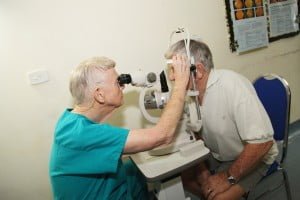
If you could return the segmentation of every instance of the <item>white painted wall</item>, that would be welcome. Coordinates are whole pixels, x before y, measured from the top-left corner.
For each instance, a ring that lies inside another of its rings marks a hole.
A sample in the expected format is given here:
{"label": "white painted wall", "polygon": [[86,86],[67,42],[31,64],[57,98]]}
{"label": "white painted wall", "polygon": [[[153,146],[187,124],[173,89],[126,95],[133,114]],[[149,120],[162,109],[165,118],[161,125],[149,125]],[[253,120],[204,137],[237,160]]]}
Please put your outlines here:
{"label": "white painted wall", "polygon": [[[82,59],[97,55],[104,55],[115,59],[118,65],[117,70],[122,73],[140,69],[159,71],[164,65],[163,54],[167,47],[170,33],[178,26],[187,27],[191,33],[201,35],[202,39],[210,46],[213,53],[216,68],[230,68],[243,74],[251,80],[260,74],[270,72],[276,73],[285,77],[290,84],[293,94],[291,114],[292,122],[300,117],[299,101],[300,97],[300,63],[300,36],[287,39],[272,43],[268,48],[256,51],[243,55],[237,55],[229,50],[227,29],[225,19],[225,9],[223,1],[200,0],[160,0],[142,1],[138,0],[122,1],[112,0],[108,1],[100,0],[54,0],[50,1],[40,0],[0,0],[0,78],[1,104],[0,121],[1,125],[0,142],[0,199],[51,199],[51,193],[48,176],[48,161],[53,131],[57,118],[65,108],[71,106],[71,99],[68,90],[68,80],[70,72]],[[137,106],[138,90],[129,86],[125,91],[126,104],[110,121],[115,124],[131,128],[137,128],[147,125],[141,116]],[[46,83],[33,86],[28,84],[26,73],[36,69],[48,69],[50,81]]]}

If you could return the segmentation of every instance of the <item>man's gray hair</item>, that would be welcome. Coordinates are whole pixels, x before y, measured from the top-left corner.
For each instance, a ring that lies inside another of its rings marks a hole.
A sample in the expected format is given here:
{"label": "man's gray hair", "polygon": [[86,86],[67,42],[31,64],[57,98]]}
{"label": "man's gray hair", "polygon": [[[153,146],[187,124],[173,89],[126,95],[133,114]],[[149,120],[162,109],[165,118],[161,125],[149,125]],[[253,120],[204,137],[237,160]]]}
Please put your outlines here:
{"label": "man's gray hair", "polygon": [[92,98],[91,94],[95,88],[96,84],[102,82],[103,80],[103,71],[110,69],[115,67],[116,63],[112,60],[106,57],[92,57],[80,63],[78,67],[77,67],[72,71],[70,80],[69,85],[69,89],[73,98],[75,105],[78,105],[88,101]]}
{"label": "man's gray hair", "polygon": [[[213,69],[214,67],[212,55],[210,50],[208,46],[204,43],[200,41],[191,39],[190,42],[189,46],[190,48],[190,56],[193,56],[195,61],[195,63],[202,63],[207,70]],[[180,54],[187,55],[185,44],[184,40],[180,40],[171,46],[165,54],[165,58],[167,59],[171,59],[175,54]]]}

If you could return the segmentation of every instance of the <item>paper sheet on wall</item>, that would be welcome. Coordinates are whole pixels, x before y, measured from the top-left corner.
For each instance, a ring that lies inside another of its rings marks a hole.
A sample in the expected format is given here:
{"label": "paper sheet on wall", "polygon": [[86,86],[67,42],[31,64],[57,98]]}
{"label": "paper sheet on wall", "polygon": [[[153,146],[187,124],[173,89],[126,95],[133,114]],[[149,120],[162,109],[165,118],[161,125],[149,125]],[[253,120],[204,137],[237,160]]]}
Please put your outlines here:
{"label": "paper sheet on wall", "polygon": [[267,18],[266,17],[265,7],[262,0],[231,0],[230,2],[232,19],[233,23],[233,28],[236,44],[238,54],[239,53],[267,46],[268,44]]}
{"label": "paper sheet on wall", "polygon": [[299,24],[295,22],[298,12],[297,1],[295,0],[282,0],[278,1],[274,0],[269,0],[269,11],[270,31],[270,37],[273,37],[285,34],[299,31]]}

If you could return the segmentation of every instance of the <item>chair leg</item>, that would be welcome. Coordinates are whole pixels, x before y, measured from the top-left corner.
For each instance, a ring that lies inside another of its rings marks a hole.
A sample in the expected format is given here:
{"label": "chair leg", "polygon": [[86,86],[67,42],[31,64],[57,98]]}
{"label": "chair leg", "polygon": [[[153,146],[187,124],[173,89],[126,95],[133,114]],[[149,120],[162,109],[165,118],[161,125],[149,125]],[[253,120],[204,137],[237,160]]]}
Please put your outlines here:
{"label": "chair leg", "polygon": [[291,192],[290,187],[288,176],[288,175],[285,169],[283,168],[281,169],[283,176],[285,185],[287,197],[288,200],[292,200]]}

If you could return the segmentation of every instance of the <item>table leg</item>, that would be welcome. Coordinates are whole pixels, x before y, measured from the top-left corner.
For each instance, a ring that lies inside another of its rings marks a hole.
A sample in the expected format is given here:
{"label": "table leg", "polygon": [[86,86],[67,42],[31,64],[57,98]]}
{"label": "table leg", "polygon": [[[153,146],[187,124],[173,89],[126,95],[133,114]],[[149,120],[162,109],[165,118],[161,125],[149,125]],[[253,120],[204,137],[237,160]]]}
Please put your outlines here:
{"label": "table leg", "polygon": [[173,178],[166,181],[162,181],[156,184],[155,185],[155,194],[158,200],[188,200],[191,198],[186,198],[180,176]]}

